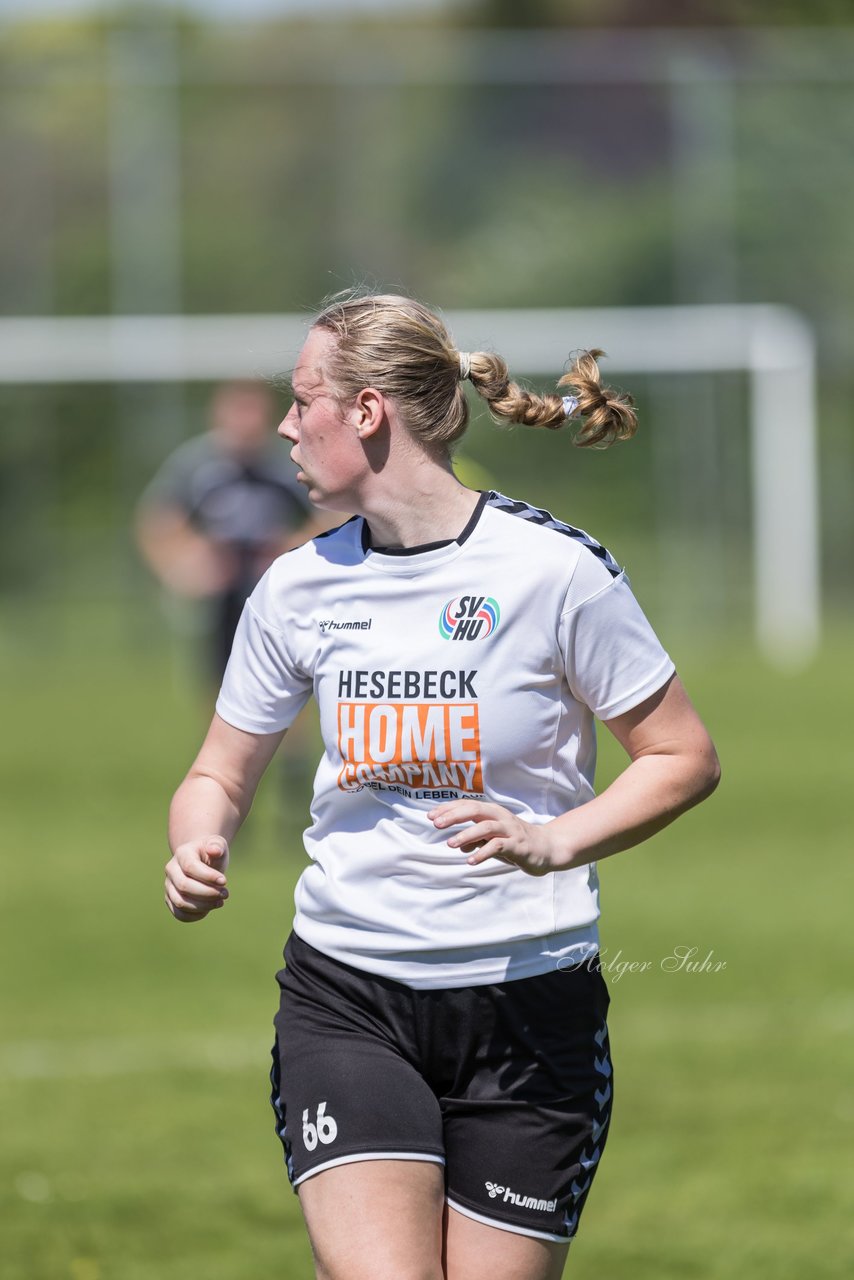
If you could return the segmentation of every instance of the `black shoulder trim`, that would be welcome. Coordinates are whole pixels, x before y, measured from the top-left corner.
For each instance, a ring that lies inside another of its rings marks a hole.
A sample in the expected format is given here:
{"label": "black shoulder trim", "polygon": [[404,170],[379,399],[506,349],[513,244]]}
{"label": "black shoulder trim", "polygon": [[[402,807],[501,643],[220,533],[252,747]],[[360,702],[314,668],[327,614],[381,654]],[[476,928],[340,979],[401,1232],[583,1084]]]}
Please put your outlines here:
{"label": "black shoulder trim", "polygon": [[474,531],[489,501],[490,493],[486,491],[481,491],[477,503],[467,524],[456,540],[461,545],[466,542]]}
{"label": "black shoulder trim", "polygon": [[584,531],[559,520],[546,510],[537,508],[525,502],[511,499],[492,490],[488,495],[487,504],[496,509],[550,529],[578,541],[602,562],[612,577],[618,577],[622,571],[619,565],[609,551]]}

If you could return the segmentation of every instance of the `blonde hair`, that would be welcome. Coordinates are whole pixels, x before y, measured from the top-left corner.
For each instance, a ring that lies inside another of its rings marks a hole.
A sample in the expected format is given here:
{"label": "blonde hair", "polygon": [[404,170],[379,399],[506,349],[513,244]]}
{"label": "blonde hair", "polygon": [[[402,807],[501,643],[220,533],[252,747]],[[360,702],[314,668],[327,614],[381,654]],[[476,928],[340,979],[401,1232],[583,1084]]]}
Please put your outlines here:
{"label": "blonde hair", "polygon": [[568,418],[563,394],[531,392],[510,379],[506,362],[498,355],[485,352],[459,353],[440,317],[419,302],[402,295],[349,293],[332,298],[313,322],[313,327],[332,333],[337,341],[324,360],[323,372],[333,392],[344,402],[352,401],[362,388],[371,386],[394,400],[410,433],[423,444],[445,452],[459,440],[468,425],[469,408],[461,380],[467,376],[497,421],[558,430],[571,421],[579,424],[573,442],[580,447],[604,447],[635,434],[637,421],[631,396],[602,385],[597,360],[604,353],[596,348],[579,352],[556,386],[569,389],[577,403]]}

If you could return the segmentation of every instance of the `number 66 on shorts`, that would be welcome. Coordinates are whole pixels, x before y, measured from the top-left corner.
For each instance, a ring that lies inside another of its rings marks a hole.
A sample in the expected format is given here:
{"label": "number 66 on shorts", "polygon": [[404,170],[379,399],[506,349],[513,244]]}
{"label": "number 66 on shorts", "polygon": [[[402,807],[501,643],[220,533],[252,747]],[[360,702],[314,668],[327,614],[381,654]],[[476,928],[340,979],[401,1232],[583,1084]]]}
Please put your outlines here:
{"label": "number 66 on shorts", "polygon": [[314,1123],[309,1119],[309,1109],[305,1109],[302,1114],[302,1134],[305,1147],[310,1152],[315,1150],[319,1142],[325,1145],[331,1144],[335,1140],[338,1131],[337,1124],[334,1118],[326,1115],[327,1102],[323,1101],[318,1105],[316,1119]]}

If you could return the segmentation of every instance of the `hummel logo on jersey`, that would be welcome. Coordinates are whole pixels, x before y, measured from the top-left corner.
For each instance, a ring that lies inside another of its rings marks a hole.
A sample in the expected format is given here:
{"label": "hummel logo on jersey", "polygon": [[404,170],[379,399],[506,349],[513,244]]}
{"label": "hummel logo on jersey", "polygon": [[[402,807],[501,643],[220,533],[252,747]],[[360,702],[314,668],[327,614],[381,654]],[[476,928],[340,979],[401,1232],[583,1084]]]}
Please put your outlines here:
{"label": "hummel logo on jersey", "polygon": [[502,1198],[504,1203],[512,1203],[520,1207],[547,1212],[555,1211],[557,1204],[557,1200],[550,1200],[517,1194],[510,1188],[487,1181],[485,1185],[491,1199]]}
{"label": "hummel logo on jersey", "polygon": [[495,598],[479,595],[464,595],[448,601],[441,611],[439,622],[439,633],[446,640],[468,640],[485,639],[497,629],[500,619],[500,608]]}
{"label": "hummel logo on jersey", "polygon": [[322,633],[335,630],[366,630],[371,629],[373,619],[369,618],[366,620],[359,620],[345,621],[341,622],[332,620],[319,620],[318,625]]}

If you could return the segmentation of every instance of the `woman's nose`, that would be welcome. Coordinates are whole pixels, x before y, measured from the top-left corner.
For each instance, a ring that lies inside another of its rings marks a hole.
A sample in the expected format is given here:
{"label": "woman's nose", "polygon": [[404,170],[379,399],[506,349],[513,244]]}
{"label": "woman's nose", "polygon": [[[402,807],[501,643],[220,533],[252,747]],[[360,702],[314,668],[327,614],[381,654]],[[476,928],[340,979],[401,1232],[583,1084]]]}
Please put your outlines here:
{"label": "woman's nose", "polygon": [[277,432],[281,437],[292,440],[296,440],[295,423],[296,415],[294,406],[293,405],[277,428]]}

